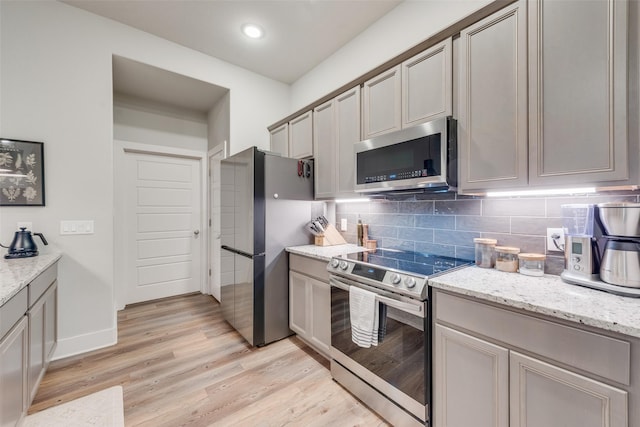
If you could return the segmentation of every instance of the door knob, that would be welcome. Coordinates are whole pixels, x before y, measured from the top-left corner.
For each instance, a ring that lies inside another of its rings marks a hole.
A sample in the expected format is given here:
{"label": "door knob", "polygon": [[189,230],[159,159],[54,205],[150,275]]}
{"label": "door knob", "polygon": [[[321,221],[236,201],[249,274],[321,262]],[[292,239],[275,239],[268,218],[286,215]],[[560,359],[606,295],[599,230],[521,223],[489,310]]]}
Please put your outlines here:
{"label": "door knob", "polygon": [[198,236],[200,232],[199,230],[196,230],[193,232],[195,236]]}

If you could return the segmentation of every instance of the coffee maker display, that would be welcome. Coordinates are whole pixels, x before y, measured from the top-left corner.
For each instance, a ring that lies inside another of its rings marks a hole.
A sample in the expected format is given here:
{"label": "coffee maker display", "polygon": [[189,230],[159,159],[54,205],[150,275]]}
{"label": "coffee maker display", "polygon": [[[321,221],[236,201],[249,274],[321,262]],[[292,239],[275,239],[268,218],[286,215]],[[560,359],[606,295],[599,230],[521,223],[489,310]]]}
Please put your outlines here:
{"label": "coffee maker display", "polygon": [[561,275],[563,281],[625,296],[640,297],[640,203],[620,203],[582,204],[562,205],[565,236],[565,269]]}

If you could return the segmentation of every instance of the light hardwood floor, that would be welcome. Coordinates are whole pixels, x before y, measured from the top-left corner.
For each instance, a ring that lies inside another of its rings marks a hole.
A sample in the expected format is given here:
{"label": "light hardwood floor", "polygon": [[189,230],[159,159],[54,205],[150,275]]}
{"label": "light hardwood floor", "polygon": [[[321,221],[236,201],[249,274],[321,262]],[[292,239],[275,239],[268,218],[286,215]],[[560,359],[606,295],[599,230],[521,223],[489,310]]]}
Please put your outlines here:
{"label": "light hardwood floor", "polygon": [[388,426],[384,421],[331,379],[327,361],[294,336],[260,348],[253,348],[223,320],[219,304],[210,296],[194,294],[127,306],[118,315],[118,345],[51,363],[29,412],[33,413],[115,385],[123,385],[125,424],[131,426]]}

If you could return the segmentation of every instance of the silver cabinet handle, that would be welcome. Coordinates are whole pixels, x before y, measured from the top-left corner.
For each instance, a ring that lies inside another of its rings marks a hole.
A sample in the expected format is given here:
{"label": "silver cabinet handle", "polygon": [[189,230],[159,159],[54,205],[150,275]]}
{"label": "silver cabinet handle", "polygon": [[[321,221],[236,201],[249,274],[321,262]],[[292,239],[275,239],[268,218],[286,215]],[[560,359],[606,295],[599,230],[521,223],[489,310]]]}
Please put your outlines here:
{"label": "silver cabinet handle", "polygon": [[198,236],[200,232],[199,230],[196,230],[192,233],[194,233],[194,235]]}

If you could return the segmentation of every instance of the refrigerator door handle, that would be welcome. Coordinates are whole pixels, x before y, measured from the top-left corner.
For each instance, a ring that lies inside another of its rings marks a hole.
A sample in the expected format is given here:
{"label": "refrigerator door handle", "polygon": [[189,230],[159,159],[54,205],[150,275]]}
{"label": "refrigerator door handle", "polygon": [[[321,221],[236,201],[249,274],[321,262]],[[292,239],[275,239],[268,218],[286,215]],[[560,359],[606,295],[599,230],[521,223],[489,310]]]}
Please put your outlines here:
{"label": "refrigerator door handle", "polygon": [[266,254],[263,252],[259,254],[252,254],[233,248],[226,245],[221,245],[221,249],[223,249],[236,254],[249,258],[254,258],[254,256],[263,256]]}

